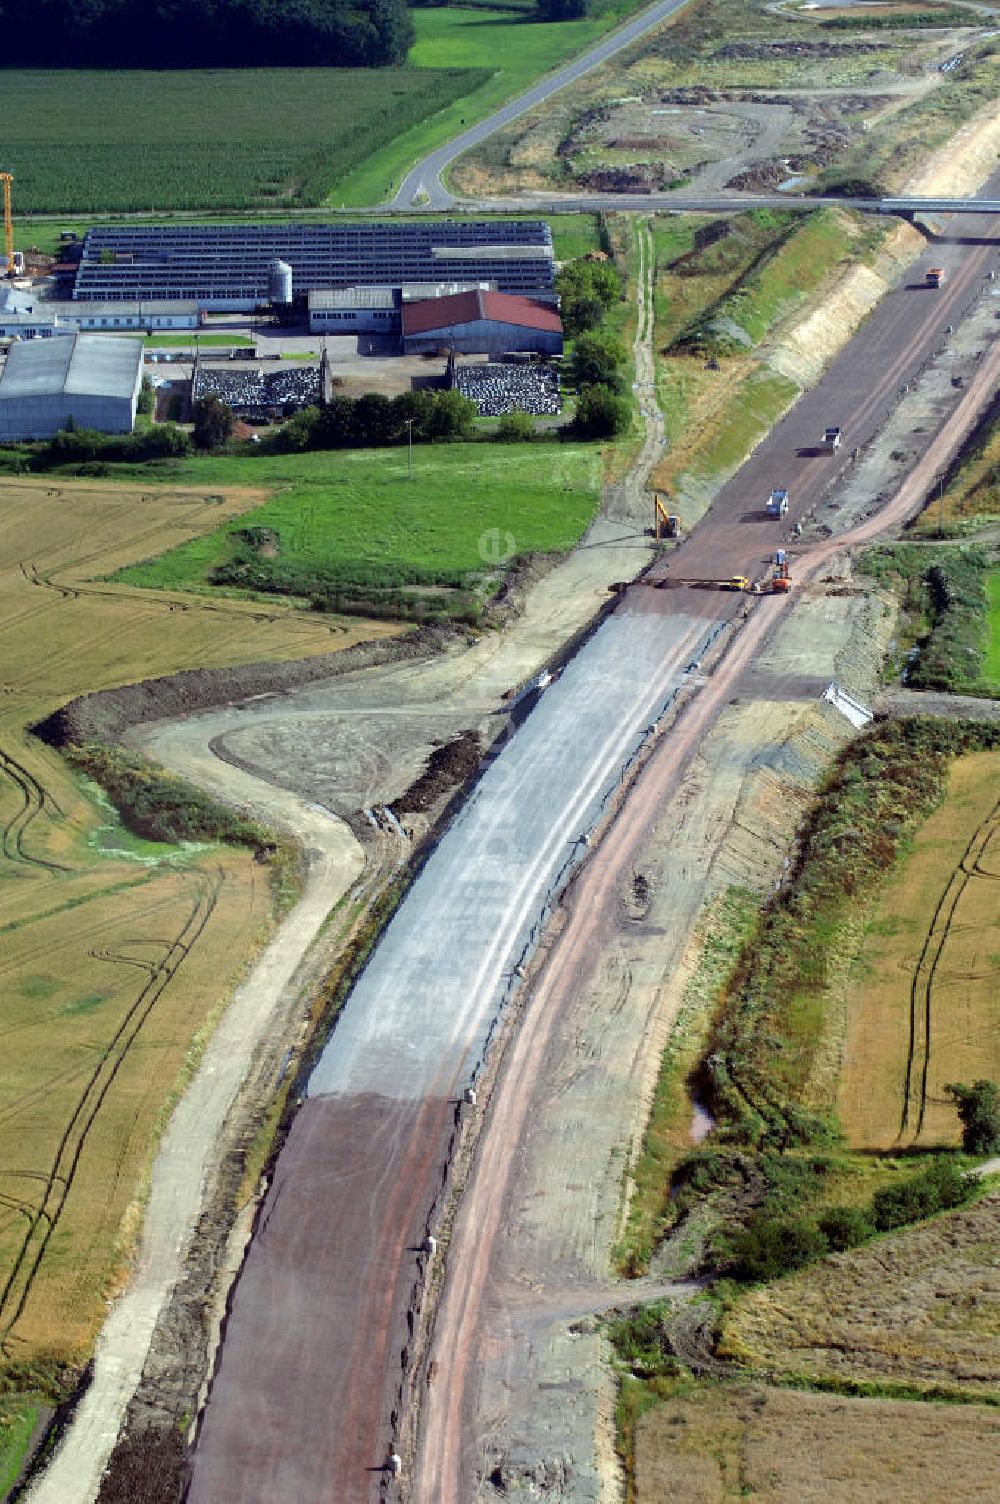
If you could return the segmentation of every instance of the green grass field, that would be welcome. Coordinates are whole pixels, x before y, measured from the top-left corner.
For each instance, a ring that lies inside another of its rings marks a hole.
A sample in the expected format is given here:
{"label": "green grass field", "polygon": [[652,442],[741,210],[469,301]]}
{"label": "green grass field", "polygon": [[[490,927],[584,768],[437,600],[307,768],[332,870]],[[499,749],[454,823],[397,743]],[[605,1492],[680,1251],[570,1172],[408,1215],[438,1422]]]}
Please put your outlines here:
{"label": "green grass field", "polygon": [[[170,470],[170,481],[214,488],[238,485],[275,487],[270,500],[206,535],[119,573],[115,578],[141,587],[206,588],[213,571],[236,560],[251,567],[246,584],[256,589],[294,595],[329,589],[355,594],[433,585],[472,587],[487,574],[494,579],[498,557],[561,551],[575,543],[598,507],[601,457],[595,447],[555,443],[505,447],[500,451],[475,444],[414,446],[412,479],[408,476],[406,450],[325,452],[283,457],[198,458]],[[268,558],[246,550],[249,529],[268,529]]]}
{"label": "green grass field", "polygon": [[333,187],[329,195],[330,203],[346,205],[374,204],[393,194],[410,167],[424,155],[497,108],[571,56],[585,50],[639,6],[636,0],[624,0],[596,17],[578,21],[536,22],[514,12],[483,7],[418,9],[412,12],[417,36],[409,61],[415,69],[479,68],[489,70],[490,76],[464,98],[452,102],[442,97],[442,107],[372,154]]}
{"label": "green grass field", "polygon": [[252,342],[248,336],[218,334],[214,335],[193,330],[188,333],[172,335],[162,334],[146,335],[144,342],[147,346],[159,348],[193,348],[196,343],[200,347],[225,348],[248,347]]}
{"label": "green grass field", "polygon": [[0,1498],[5,1498],[17,1480],[28,1453],[28,1448],[44,1402],[31,1394],[6,1397],[0,1402]]}
{"label": "green grass field", "polygon": [[3,168],[14,173],[14,202],[19,215],[33,211],[119,212],[200,209],[230,210],[323,203],[331,184],[385,144],[483,82],[485,75],[461,62],[455,68],[197,70],[189,72],[150,72],[3,70],[4,117]]}

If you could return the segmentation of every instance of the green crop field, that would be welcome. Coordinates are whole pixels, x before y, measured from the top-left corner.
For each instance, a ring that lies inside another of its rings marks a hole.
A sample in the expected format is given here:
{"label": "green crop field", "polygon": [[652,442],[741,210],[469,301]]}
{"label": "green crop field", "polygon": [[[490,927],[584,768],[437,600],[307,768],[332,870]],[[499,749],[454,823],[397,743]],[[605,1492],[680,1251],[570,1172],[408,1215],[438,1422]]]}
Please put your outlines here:
{"label": "green crop field", "polygon": [[188,72],[3,71],[4,135],[0,168],[14,173],[14,201],[19,214],[44,211],[161,211],[165,209],[243,209],[264,205],[277,208],[323,202],[332,183],[386,143],[481,83],[486,75],[461,64],[453,68],[196,70]]}
{"label": "green crop field", "polygon": [[405,450],[315,452],[302,455],[194,459],[171,471],[170,481],[214,488],[249,485],[277,489],[268,501],[203,537],[120,572],[115,578],[135,586],[175,588],[206,587],[214,570],[246,555],[247,539],[266,538],[266,557],[254,556],[252,584],[259,589],[295,594],[328,587],[353,595],[359,590],[474,583],[506,556],[561,551],[577,541],[597,508],[600,489],[600,455],[594,447],[556,443],[490,448],[477,444],[414,446],[412,479]]}
{"label": "green crop field", "polygon": [[162,213],[167,210],[233,211],[340,203],[364,205],[382,200],[416,158],[529,85],[533,79],[585,48],[637,6],[637,0],[618,0],[596,17],[574,22],[535,22],[526,7],[415,10],[416,41],[406,67],[377,69],[266,69],[166,71],[85,71],[3,70],[4,134],[0,169],[13,172],[16,213]]}

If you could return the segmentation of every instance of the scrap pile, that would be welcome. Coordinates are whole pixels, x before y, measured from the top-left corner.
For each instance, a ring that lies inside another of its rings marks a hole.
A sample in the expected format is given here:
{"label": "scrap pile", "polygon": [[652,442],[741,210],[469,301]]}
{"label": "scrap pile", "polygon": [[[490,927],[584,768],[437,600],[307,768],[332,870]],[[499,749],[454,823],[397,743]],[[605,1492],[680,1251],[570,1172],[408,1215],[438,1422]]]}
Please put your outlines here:
{"label": "scrap pile", "polygon": [[463,395],[475,401],[481,416],[498,416],[517,410],[536,416],[556,416],[562,411],[559,376],[553,367],[543,364],[489,363],[459,366],[455,376],[455,387]]}
{"label": "scrap pile", "polygon": [[199,366],[194,381],[193,399],[197,400],[209,394],[217,396],[239,416],[253,416],[278,412],[284,414],[318,402],[320,398],[319,372],[315,366],[299,366],[265,372],[259,369],[239,370],[220,370]]}

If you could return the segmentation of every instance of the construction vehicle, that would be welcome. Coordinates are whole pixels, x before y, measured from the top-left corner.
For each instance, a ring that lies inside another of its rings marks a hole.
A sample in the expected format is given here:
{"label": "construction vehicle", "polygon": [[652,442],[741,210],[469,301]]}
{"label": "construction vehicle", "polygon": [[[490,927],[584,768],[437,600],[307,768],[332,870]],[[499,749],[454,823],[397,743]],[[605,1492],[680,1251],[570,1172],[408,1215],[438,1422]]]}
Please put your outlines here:
{"label": "construction vehicle", "polygon": [[777,565],[771,583],[771,593],[785,593],[791,589],[791,582],[787,559],[783,556]]}
{"label": "construction vehicle", "polygon": [[4,250],[4,274],[9,277],[15,275],[15,259],[11,202],[11,184],[13,180],[12,174],[2,171],[0,178],[3,196]]}
{"label": "construction vehicle", "polygon": [[788,491],[780,488],[773,488],[770,493],[766,505],[766,511],[769,518],[780,518],[786,516],[788,509]]}
{"label": "construction vehicle", "polygon": [[654,493],[654,538],[658,541],[665,539],[677,539],[680,534],[680,517],[669,512],[658,494]]}
{"label": "construction vehicle", "polygon": [[925,276],[925,287],[936,289],[940,287],[945,277],[945,272],[943,268],[939,267],[927,269]]}
{"label": "construction vehicle", "polygon": [[731,577],[728,581],[722,583],[721,588],[736,591],[749,591],[750,587],[750,582],[747,576],[740,575]]}
{"label": "construction vehicle", "polygon": [[828,453],[835,453],[840,447],[842,436],[841,428],[838,426],[828,426],[825,430],[823,438],[823,446]]}

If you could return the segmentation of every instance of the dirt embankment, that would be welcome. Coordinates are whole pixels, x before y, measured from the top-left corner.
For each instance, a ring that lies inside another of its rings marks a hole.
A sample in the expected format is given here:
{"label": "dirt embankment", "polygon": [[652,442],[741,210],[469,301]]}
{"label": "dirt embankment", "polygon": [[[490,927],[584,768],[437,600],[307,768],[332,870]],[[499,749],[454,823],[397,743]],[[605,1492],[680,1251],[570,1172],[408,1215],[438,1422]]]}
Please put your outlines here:
{"label": "dirt embankment", "polygon": [[926,248],[925,238],[910,224],[898,224],[889,234],[874,265],[853,264],[838,276],[821,303],[806,315],[786,327],[763,353],[770,366],[804,389],[815,385],[832,359],[848,342],[855,330],[887,292],[893,277]]}
{"label": "dirt embankment", "polygon": [[[850,265],[836,279],[821,304],[802,318],[791,320],[762,353],[772,367],[804,389],[816,384],[825,368],[887,291],[896,275],[926,248],[926,236],[912,225],[901,222],[889,233],[873,265]],[[1000,119],[992,105],[962,128],[948,147],[935,154],[928,163],[905,184],[902,194],[956,196],[974,194],[995,169],[1000,146]]]}
{"label": "dirt embankment", "polygon": [[381,639],[313,658],[276,662],[263,662],[223,669],[195,669],[77,697],[34,727],[33,732],[51,746],[119,740],[130,728],[156,721],[169,720],[237,701],[272,696],[361,669],[370,668],[404,659],[430,656],[454,637],[446,628],[426,627],[397,638]]}

